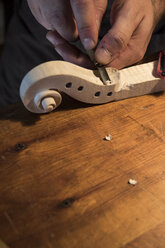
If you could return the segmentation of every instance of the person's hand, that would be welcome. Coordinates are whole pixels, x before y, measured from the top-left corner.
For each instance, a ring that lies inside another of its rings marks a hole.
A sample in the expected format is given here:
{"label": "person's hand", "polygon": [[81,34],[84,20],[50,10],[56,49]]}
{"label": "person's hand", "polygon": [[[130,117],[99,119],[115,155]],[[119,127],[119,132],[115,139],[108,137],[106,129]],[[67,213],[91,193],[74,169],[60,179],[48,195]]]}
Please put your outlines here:
{"label": "person's hand", "polygon": [[[35,17],[44,27],[50,30],[55,30],[48,33],[47,37],[51,43],[55,46],[56,51],[62,56],[64,60],[86,67],[91,68],[92,64],[87,55],[84,54],[68,42],[71,41],[76,40],[79,36],[84,46],[87,50],[95,47],[97,43],[99,29],[102,18],[107,6],[107,0],[71,0],[66,2],[65,0],[28,0],[29,5]],[[120,68],[133,64],[138,61],[143,57],[146,50],[154,28],[163,14],[165,9],[165,0],[115,0],[111,12],[111,21],[112,27],[99,43],[95,53],[96,60],[100,63],[109,66]]]}
{"label": "person's hand", "polygon": [[[111,13],[111,21],[112,27],[99,43],[96,50],[95,55],[96,60],[101,64],[108,66],[114,67],[119,69],[133,64],[141,60],[145,53],[151,37],[153,31],[155,27],[165,12],[165,0],[115,0],[112,6]],[[49,34],[47,38],[55,42],[51,42],[57,45],[55,46],[64,59],[79,65],[90,67],[88,62],[87,58],[84,58],[82,54],[78,50],[74,48],[69,45],[57,35]],[[100,0],[100,6],[102,1]],[[98,20],[101,21],[101,18]],[[102,10],[104,11],[104,7]]]}
{"label": "person's hand", "polygon": [[87,55],[80,52],[76,47],[72,46],[69,42],[74,41],[80,38],[82,43],[87,50],[91,49],[95,47],[97,43],[99,30],[101,21],[107,6],[107,0],[44,0],[27,0],[27,1],[32,12],[37,21],[48,30],[54,31],[48,33],[47,37],[54,45],[57,51],[64,59],[73,63],[78,64],[82,66],[89,67],[93,66]]}
{"label": "person's hand", "polygon": [[63,38],[67,41],[72,41],[76,40],[79,36],[83,44],[86,49],[91,49],[95,47],[97,43],[98,36],[99,26],[101,22],[102,18],[107,6],[107,0],[34,0],[27,0],[29,6],[34,16],[40,24],[49,30],[54,30]]}
{"label": "person's hand", "polygon": [[78,37],[78,33],[75,20],[69,0],[27,0],[27,1],[32,13],[38,22],[44,27],[48,30],[55,30],[65,39],[69,41],[73,41],[74,40]]}
{"label": "person's hand", "polygon": [[122,68],[134,64],[142,59],[145,53],[151,37],[153,31],[155,27],[165,12],[165,0],[115,0],[112,6],[111,15],[111,21],[112,27],[109,31],[103,38],[99,44],[96,50],[95,55],[97,61],[102,64],[113,67],[118,68]]}

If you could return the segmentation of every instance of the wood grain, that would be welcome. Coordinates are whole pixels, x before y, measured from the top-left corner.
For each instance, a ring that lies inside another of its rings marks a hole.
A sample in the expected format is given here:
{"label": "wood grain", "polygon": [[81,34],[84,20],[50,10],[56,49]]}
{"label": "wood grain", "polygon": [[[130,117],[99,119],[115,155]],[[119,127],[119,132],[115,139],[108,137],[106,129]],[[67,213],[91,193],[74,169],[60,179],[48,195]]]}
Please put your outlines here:
{"label": "wood grain", "polygon": [[[66,247],[71,248],[110,248],[135,248],[139,247],[152,248],[165,248],[165,169],[164,165],[165,157],[165,94],[158,94],[129,99],[98,106],[90,106],[76,101],[65,96],[64,101],[58,110],[46,115],[36,115],[26,111],[21,104],[14,105],[1,110],[0,121],[0,239],[11,248],[50,248],[55,247],[62,248]],[[134,186],[127,184],[130,178],[138,180],[138,184]],[[112,135],[112,141],[105,141],[104,137],[108,134]]]}

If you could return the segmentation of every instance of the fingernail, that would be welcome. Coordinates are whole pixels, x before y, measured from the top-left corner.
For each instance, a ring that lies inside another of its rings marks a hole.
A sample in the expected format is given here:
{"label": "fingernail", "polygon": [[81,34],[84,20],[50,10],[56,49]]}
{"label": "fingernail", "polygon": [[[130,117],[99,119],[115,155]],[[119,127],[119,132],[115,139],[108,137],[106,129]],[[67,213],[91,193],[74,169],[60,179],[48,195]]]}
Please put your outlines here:
{"label": "fingernail", "polygon": [[55,47],[55,51],[63,58],[64,57],[63,52],[59,47]]}
{"label": "fingernail", "polygon": [[55,35],[52,34],[50,34],[46,36],[47,40],[50,40],[48,41],[54,45],[54,46],[59,44],[60,43],[58,39],[53,36]]}
{"label": "fingernail", "polygon": [[90,50],[94,48],[95,46],[95,42],[90,38],[85,38],[84,40],[83,38],[83,43],[84,47],[86,50]]}
{"label": "fingernail", "polygon": [[49,36],[47,33],[46,37],[49,42],[53,44],[54,44],[54,37],[53,36],[49,34]]}
{"label": "fingernail", "polygon": [[112,55],[109,51],[104,48],[99,48],[101,49],[97,49],[95,53],[95,57],[98,63],[99,62],[101,64],[107,64],[111,62],[112,60]]}

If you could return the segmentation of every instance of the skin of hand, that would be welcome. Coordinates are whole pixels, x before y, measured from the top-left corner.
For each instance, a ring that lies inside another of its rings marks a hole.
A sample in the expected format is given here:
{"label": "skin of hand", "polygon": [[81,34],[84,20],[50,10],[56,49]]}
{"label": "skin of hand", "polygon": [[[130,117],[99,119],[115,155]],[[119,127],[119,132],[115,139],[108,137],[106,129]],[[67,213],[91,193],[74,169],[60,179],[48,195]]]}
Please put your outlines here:
{"label": "skin of hand", "polygon": [[99,63],[114,67],[119,69],[133,64],[139,61],[143,58],[155,27],[165,12],[165,1],[163,0],[115,0],[112,7],[111,14],[111,21],[112,27],[109,31],[103,38],[97,47],[95,55],[96,59]]}
{"label": "skin of hand", "polygon": [[[29,7],[39,23],[49,30],[51,30],[47,35],[47,39],[54,45],[57,52],[62,56],[64,60],[89,68],[93,68],[93,66],[87,55],[83,53],[72,44],[69,42],[80,38],[82,43],[87,50],[94,48],[96,47],[100,25],[107,6],[107,0],[44,0],[28,0]],[[119,69],[133,64],[142,59],[145,53],[153,31],[158,22],[165,13],[165,0],[115,0],[112,6],[111,13],[111,21],[112,27],[99,43],[95,52],[95,57],[98,62],[107,66],[115,67]]]}
{"label": "skin of hand", "polygon": [[54,30],[63,38],[67,41],[72,41],[76,40],[79,36],[83,44],[86,49],[90,49],[95,47],[97,43],[99,28],[102,18],[107,6],[107,0],[34,0],[27,0],[29,6],[34,16],[38,22],[48,30]]}
{"label": "skin of hand", "polygon": [[75,41],[80,38],[82,43],[87,50],[91,49],[95,47],[97,43],[99,30],[101,21],[107,6],[107,0],[44,0],[27,0],[27,1],[32,13],[38,22],[48,30],[52,30],[47,35],[48,40],[54,45],[57,52],[62,56],[64,60],[89,68],[93,68],[94,66],[87,55],[83,53],[74,46],[68,42]]}

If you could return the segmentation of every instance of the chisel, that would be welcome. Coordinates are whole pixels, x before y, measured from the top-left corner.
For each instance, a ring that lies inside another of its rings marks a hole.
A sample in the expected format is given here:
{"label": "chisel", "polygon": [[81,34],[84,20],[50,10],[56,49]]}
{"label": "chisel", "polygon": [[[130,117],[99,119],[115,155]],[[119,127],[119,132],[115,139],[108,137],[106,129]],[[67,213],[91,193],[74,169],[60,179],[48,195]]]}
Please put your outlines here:
{"label": "chisel", "polygon": [[100,79],[102,80],[103,84],[107,85],[111,84],[111,80],[104,66],[100,64],[95,60],[95,56],[94,55],[95,51],[93,48],[92,50],[88,50],[87,53],[89,57],[96,67],[99,73]]}

